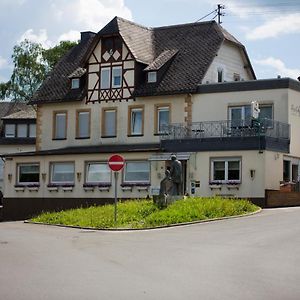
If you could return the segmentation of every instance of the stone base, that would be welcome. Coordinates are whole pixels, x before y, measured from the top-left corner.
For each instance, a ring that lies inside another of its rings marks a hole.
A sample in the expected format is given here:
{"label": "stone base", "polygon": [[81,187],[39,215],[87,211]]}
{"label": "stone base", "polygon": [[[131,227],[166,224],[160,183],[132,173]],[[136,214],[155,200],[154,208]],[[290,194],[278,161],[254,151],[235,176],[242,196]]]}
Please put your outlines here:
{"label": "stone base", "polygon": [[174,202],[178,200],[180,200],[184,199],[185,196],[183,195],[169,196],[171,195],[153,195],[153,201],[157,206],[162,207],[166,207]]}

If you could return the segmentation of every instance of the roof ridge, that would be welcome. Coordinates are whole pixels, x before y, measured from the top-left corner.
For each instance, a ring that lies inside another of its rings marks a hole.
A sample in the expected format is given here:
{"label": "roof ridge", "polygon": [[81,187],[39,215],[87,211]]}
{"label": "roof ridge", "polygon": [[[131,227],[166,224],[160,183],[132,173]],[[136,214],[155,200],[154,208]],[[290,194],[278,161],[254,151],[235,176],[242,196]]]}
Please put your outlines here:
{"label": "roof ridge", "polygon": [[178,24],[162,26],[156,27],[151,28],[155,30],[158,29],[167,29],[180,27],[197,26],[203,25],[206,24],[213,24],[217,22],[213,20],[212,21],[198,22],[194,22]]}
{"label": "roof ridge", "polygon": [[132,21],[126,19],[118,16],[114,17],[118,20],[120,20],[124,22],[128,23],[132,25],[134,25],[141,28],[149,30],[153,30],[153,28],[152,27],[148,27]]}

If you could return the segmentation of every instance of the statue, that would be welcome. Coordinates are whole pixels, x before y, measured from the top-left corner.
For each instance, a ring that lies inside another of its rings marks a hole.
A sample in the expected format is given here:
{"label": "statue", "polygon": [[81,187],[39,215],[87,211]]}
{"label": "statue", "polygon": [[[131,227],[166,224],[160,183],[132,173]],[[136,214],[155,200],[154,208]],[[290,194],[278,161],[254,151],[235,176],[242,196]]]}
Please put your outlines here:
{"label": "statue", "polygon": [[165,172],[165,176],[161,182],[160,183],[160,195],[169,195],[170,192],[172,188],[172,184],[170,176],[170,170],[167,168]]}
{"label": "statue", "polygon": [[176,156],[172,154],[171,158],[172,162],[171,163],[171,167],[167,167],[165,173],[165,177],[161,180],[160,185],[160,190],[159,195],[154,195],[153,198],[154,203],[161,207],[161,208],[166,207],[171,203],[175,201],[183,198],[182,193],[182,166],[180,161],[178,161]]}
{"label": "statue", "polygon": [[170,194],[171,195],[181,195],[182,193],[182,187],[181,189],[182,181],[182,166],[180,161],[178,160],[177,159],[176,155],[172,155],[171,157],[172,163],[171,161],[171,166],[170,175],[172,183],[172,190]]}

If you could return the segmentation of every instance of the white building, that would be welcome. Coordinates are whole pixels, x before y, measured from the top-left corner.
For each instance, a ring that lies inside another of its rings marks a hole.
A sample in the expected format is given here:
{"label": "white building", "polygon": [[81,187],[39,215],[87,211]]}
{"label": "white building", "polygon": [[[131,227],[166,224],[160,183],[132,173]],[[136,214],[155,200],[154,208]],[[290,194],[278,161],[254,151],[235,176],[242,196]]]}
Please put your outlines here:
{"label": "white building", "polygon": [[[114,153],[122,154],[127,162],[118,183],[118,198],[143,198],[157,192],[171,153],[175,153],[183,163],[184,192],[198,196],[220,195],[249,198],[264,207],[266,189],[280,190],[280,182],[297,180],[300,154],[300,147],[297,135],[300,119],[300,83],[290,79],[257,80],[244,46],[214,21],[153,28],[147,28],[120,18],[115,18],[98,33],[84,32],[80,43],[64,56],[32,99],[31,104],[37,105],[37,128],[36,151],[5,156],[5,190],[4,207],[8,220],[27,217],[42,210],[72,207],[110,201],[113,197],[113,177],[107,166],[107,160]],[[251,120],[250,105],[252,101],[258,101],[260,108],[260,127],[256,126]]]}

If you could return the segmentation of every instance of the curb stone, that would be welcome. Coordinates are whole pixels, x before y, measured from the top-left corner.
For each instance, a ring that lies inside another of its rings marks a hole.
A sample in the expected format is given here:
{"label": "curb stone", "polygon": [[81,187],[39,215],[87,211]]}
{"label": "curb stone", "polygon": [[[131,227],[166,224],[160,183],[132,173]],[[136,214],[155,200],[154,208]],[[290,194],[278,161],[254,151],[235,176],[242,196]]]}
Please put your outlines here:
{"label": "curb stone", "polygon": [[245,217],[254,215],[259,213],[263,210],[261,208],[257,210],[257,211],[245,214],[233,216],[209,219],[196,221],[182,223],[178,223],[167,225],[163,225],[154,227],[140,228],[104,228],[84,227],[72,225],[54,224],[50,224],[39,222],[34,222],[29,220],[25,220],[24,223],[29,224],[52,226],[68,228],[80,229],[84,230],[103,231],[113,231],[117,232],[122,231],[142,231],[159,229],[170,228],[174,227],[185,226],[211,222],[218,221],[233,219]]}

